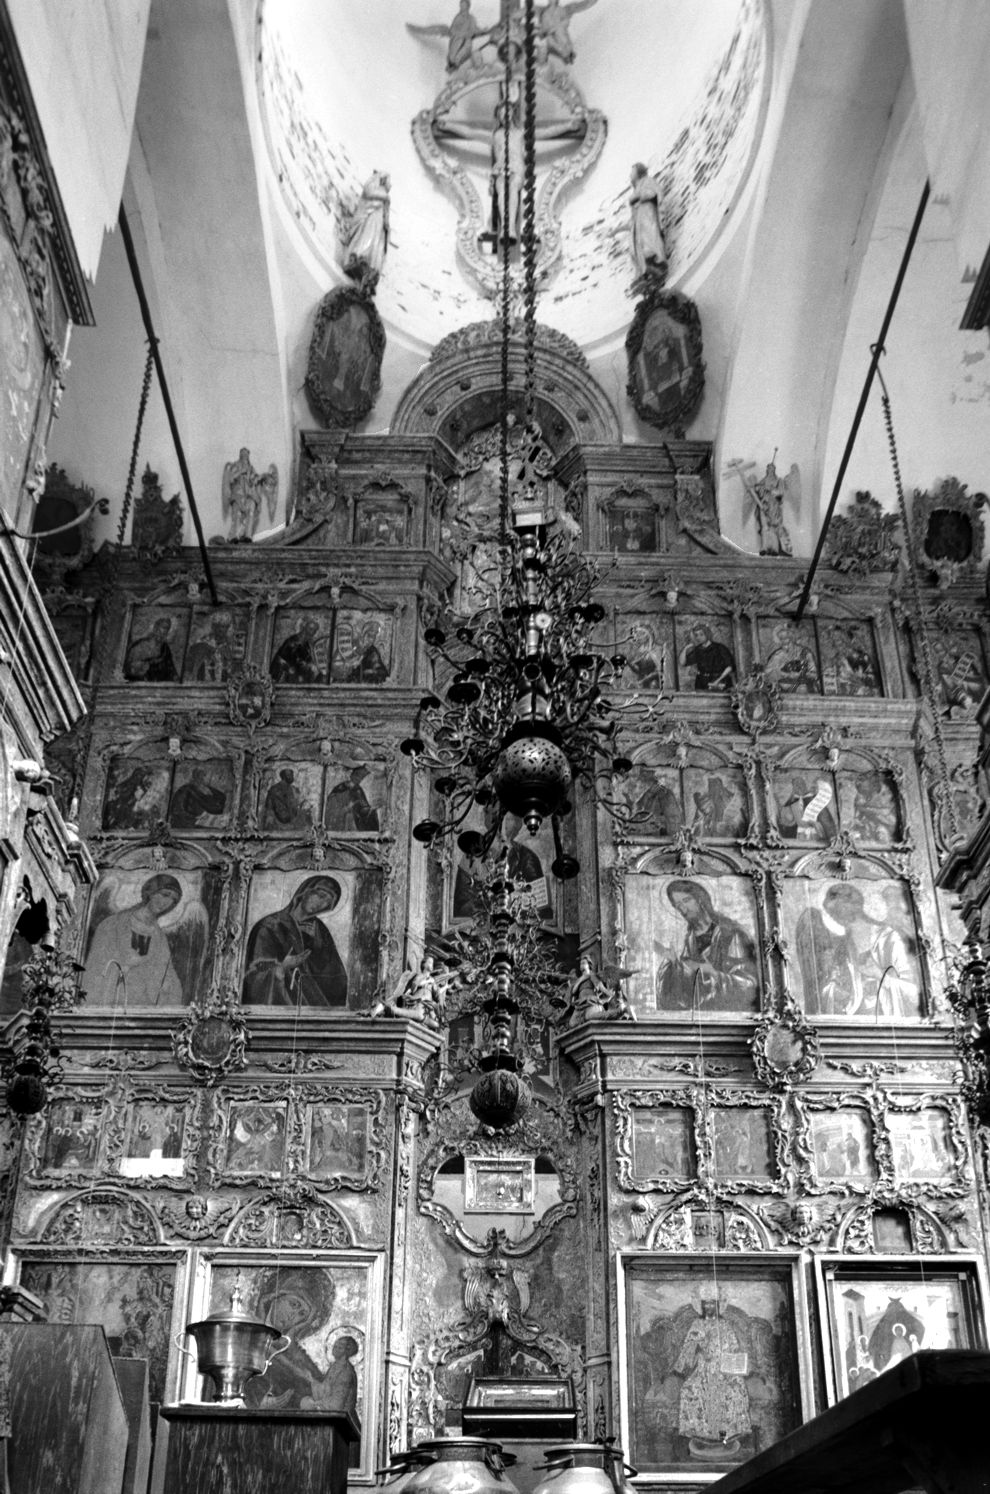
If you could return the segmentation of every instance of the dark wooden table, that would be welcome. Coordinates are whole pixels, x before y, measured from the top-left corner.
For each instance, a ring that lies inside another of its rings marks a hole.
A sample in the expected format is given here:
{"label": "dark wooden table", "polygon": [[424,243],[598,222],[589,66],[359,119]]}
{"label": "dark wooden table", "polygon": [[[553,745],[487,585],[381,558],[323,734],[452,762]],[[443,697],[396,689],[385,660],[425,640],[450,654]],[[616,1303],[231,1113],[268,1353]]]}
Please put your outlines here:
{"label": "dark wooden table", "polygon": [[922,1351],[912,1355],[710,1486],[708,1494],[897,1494],[919,1487],[933,1494],[990,1494],[990,1355],[980,1350]]}
{"label": "dark wooden table", "polygon": [[296,1494],[346,1494],[350,1444],[361,1436],[357,1422],[347,1413],[294,1410],[263,1410],[195,1403],[161,1408],[152,1471],[151,1494],[270,1494],[277,1489]]}

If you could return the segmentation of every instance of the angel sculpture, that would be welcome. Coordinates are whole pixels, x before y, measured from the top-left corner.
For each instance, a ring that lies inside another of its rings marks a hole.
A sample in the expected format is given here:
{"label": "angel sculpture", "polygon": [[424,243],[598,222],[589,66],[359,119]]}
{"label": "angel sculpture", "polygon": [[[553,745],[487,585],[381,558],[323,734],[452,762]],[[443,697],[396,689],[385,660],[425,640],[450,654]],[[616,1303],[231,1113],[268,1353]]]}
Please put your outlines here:
{"label": "angel sculpture", "polygon": [[747,497],[755,511],[760,541],[760,554],[766,556],[791,556],[793,552],[790,536],[783,522],[783,505],[786,498],[792,502],[795,511],[799,509],[801,493],[799,467],[794,463],[785,477],[779,476],[773,460],[768,464],[763,478],[757,481],[751,475],[755,469],[755,463],[745,463],[740,459],[733,459],[726,465],[726,476],[737,475],[742,483]]}
{"label": "angel sculpture", "polygon": [[193,1195],[184,1200],[176,1201],[164,1199],[159,1207],[159,1212],[168,1229],[182,1238],[192,1240],[203,1240],[216,1233],[229,1223],[239,1206],[237,1202],[219,1203],[212,1197]]}
{"label": "angel sculpture", "polygon": [[581,957],[578,968],[570,971],[567,1010],[568,1026],[575,1027],[587,1021],[605,1017],[622,1020],[635,1020],[629,1003],[619,984],[633,973],[611,965],[603,966],[600,972],[596,970],[590,957],[586,955]]}
{"label": "angel sculpture", "polygon": [[276,464],[271,464],[264,475],[257,473],[253,466],[248,448],[241,448],[238,459],[224,464],[221,495],[224,517],[230,520],[229,542],[251,542],[258,525],[263,499],[266,503],[269,520],[274,521],[278,495],[279,479]]}
{"label": "angel sculpture", "polygon": [[446,992],[454,977],[441,965],[437,970],[433,956],[425,955],[418,965],[404,971],[391,996],[376,1003],[369,1012],[369,1016],[411,1017],[437,1029],[446,1022]]}
{"label": "angel sculpture", "polygon": [[502,1259],[489,1260],[480,1262],[474,1260],[462,1268],[464,1305],[470,1322],[484,1321],[489,1325],[496,1321],[513,1326],[517,1333],[536,1330],[537,1325],[526,1318],[531,1299],[530,1272],[514,1262],[510,1265]]}
{"label": "angel sculpture", "polygon": [[592,6],[597,0],[574,0],[568,4],[561,4],[559,0],[549,0],[538,13],[539,33],[549,55],[555,56],[567,66],[573,63],[576,54],[569,32],[569,22],[573,15]]}
{"label": "angel sculpture", "polygon": [[407,23],[407,29],[415,35],[426,36],[447,36],[448,46],[446,67],[449,72],[455,71],[472,60],[475,39],[479,36],[488,35],[488,29],[479,25],[471,12],[471,0],[460,0],[458,12],[449,25],[438,24],[425,26]]}

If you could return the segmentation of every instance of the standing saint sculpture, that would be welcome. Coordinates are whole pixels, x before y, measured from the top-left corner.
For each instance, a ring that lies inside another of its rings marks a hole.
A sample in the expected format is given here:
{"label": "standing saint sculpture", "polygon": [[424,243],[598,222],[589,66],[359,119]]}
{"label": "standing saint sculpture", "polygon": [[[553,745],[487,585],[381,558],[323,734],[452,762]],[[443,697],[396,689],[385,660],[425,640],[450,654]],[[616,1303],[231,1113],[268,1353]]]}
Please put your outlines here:
{"label": "standing saint sculpture", "polygon": [[346,259],[344,266],[344,273],[359,284],[361,290],[369,294],[373,293],[383,267],[389,243],[390,179],[388,174],[375,169],[363,187],[360,197],[349,221],[345,242]]}
{"label": "standing saint sculpture", "polygon": [[789,500],[795,509],[799,509],[801,494],[800,472],[797,464],[792,464],[788,473],[782,477],[778,474],[773,458],[768,464],[764,476],[757,481],[752,475],[756,465],[736,458],[726,464],[726,476],[738,476],[744,487],[746,504],[755,514],[759,537],[761,556],[789,556],[793,554],[792,542],[784,521],[784,501]]}
{"label": "standing saint sculpture", "polygon": [[660,219],[660,188],[656,178],[650,174],[645,164],[637,161],[631,169],[631,247],[631,253],[636,272],[636,282],[648,281],[651,286],[662,287],[666,280],[668,260],[667,251]]}

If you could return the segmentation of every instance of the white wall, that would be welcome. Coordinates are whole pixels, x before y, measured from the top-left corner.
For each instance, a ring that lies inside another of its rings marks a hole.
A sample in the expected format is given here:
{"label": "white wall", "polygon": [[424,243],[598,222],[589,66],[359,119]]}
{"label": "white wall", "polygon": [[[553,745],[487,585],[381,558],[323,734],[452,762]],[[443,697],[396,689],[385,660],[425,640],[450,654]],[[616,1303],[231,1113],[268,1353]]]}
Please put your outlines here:
{"label": "white wall", "polygon": [[129,151],[151,0],[5,0],[31,84],[32,92],[83,272],[94,280],[105,228],[116,222]]}

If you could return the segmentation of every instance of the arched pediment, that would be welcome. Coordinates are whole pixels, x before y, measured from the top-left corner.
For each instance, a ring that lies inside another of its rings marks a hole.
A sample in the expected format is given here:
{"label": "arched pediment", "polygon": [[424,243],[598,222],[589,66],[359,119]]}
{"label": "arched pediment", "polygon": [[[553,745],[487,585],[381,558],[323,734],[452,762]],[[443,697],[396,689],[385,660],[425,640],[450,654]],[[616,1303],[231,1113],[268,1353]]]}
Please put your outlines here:
{"label": "arched pediment", "polygon": [[[495,423],[501,415],[502,363],[502,326],[496,321],[468,325],[444,339],[435,349],[427,366],[408,387],[399,402],[391,429],[392,435],[440,435],[456,451],[474,431]],[[563,334],[541,325],[536,334],[534,383],[537,393],[537,417],[544,435],[558,455],[574,444],[617,443],[622,439],[619,418],[611,402],[591,374],[581,349]],[[521,414],[524,382],[524,352],[520,326],[515,326],[509,348],[509,374],[513,413]]]}

